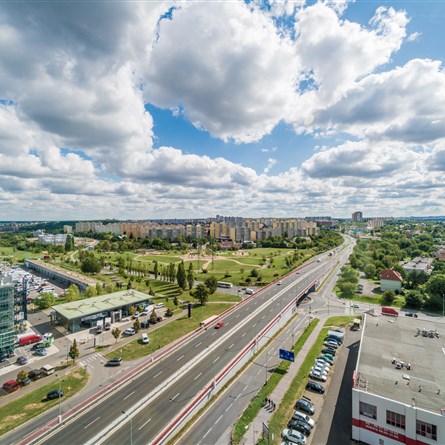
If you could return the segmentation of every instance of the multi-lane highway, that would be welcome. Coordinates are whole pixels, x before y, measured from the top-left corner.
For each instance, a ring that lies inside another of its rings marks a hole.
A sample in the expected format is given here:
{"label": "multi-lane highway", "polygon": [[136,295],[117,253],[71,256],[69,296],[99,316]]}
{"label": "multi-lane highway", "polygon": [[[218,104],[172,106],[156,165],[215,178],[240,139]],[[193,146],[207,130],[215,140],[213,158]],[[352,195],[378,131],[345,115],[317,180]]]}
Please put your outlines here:
{"label": "multi-lane highway", "polygon": [[[41,440],[45,444],[58,444],[62,443],[79,444],[101,443],[116,444],[129,443],[131,438],[133,444],[148,444],[177,413],[226,365],[280,312],[282,308],[317,277],[327,272],[333,267],[336,260],[325,255],[321,263],[314,261],[303,268],[299,274],[294,273],[283,279],[281,286],[271,286],[237,308],[224,318],[225,325],[221,330],[211,329],[203,332],[140,375],[135,377],[89,409]],[[182,375],[171,385],[166,387],[166,380],[179,371]],[[115,424],[115,430],[108,434],[109,426]],[[145,406],[138,406],[144,398],[148,400]],[[203,359],[197,359],[204,354]]]}

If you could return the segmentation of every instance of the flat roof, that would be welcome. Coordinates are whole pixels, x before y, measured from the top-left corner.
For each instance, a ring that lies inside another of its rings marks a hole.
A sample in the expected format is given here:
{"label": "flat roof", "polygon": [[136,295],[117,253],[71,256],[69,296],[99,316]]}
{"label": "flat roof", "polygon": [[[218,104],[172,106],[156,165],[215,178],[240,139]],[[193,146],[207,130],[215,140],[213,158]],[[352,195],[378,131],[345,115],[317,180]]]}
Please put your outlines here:
{"label": "flat roof", "polygon": [[149,295],[135,290],[124,290],[108,294],[70,302],[57,305],[51,308],[68,320],[95,314],[128,305],[136,304],[142,301],[151,299]]}
{"label": "flat roof", "polygon": [[[404,404],[411,405],[414,398],[418,408],[439,413],[441,408],[445,408],[445,350],[444,346],[445,330],[445,324],[429,320],[425,320],[403,316],[395,317],[382,316],[376,317],[365,314],[362,339],[361,350],[357,365],[357,373],[356,388],[376,395],[395,400]],[[397,361],[412,365],[409,371],[406,366],[398,370],[392,362],[393,358]],[[439,337],[425,337],[421,334],[423,330],[438,332]]]}
{"label": "flat roof", "polygon": [[84,283],[88,285],[96,285],[96,280],[93,279],[81,274],[67,270],[49,263],[42,261],[34,259],[32,260],[26,259],[25,262],[26,263],[34,264],[47,270],[55,272],[68,278],[73,278]]}

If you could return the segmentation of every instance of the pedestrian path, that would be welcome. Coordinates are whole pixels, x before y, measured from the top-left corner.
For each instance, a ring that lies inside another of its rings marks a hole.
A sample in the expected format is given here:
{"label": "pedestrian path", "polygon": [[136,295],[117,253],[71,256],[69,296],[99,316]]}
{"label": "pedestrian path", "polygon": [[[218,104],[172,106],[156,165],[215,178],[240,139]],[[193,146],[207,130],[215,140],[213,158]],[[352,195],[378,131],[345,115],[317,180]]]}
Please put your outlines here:
{"label": "pedestrian path", "polygon": [[[268,398],[271,401],[263,408],[262,408],[245,433],[243,439],[241,440],[241,444],[246,445],[255,445],[261,437],[262,433],[262,426],[264,422],[267,425],[277,407],[278,407],[287,391],[292,381],[295,377],[300,368],[300,364],[305,360],[306,356],[318,337],[328,316],[321,316],[319,322],[295,358],[295,360],[290,366],[278,384]],[[274,408],[273,404],[275,404],[275,409]]]}

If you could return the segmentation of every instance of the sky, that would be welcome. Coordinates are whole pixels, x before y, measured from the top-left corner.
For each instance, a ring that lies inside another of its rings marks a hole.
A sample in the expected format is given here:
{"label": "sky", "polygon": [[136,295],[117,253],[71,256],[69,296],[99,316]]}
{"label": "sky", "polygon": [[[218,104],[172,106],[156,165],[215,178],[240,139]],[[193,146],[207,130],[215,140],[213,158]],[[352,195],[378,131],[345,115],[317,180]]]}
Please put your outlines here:
{"label": "sky", "polygon": [[203,218],[219,215],[251,217],[300,217],[322,215],[344,218],[359,210],[365,217],[445,215],[445,98],[444,43],[445,1],[252,1],[144,1],[140,2],[30,1],[0,3],[0,220],[57,220]]}

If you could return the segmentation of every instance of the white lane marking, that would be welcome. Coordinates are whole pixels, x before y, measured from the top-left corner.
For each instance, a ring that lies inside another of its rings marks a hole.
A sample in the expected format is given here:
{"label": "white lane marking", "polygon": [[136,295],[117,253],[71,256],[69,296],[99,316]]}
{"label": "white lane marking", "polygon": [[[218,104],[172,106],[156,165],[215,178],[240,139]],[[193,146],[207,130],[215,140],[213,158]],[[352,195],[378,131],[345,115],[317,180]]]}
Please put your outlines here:
{"label": "white lane marking", "polygon": [[178,361],[182,359],[183,357],[184,359],[184,355],[180,356],[176,361]]}
{"label": "white lane marking", "polygon": [[229,323],[230,325],[230,322],[225,322],[226,327]]}
{"label": "white lane marking", "polygon": [[212,429],[211,427],[203,437],[203,439],[209,434]]}
{"label": "white lane marking", "polygon": [[214,361],[213,359],[213,363],[217,362],[220,358],[220,356],[218,356]]}
{"label": "white lane marking", "polygon": [[256,375],[260,375],[258,374],[261,372],[261,368],[260,370],[259,369]]}
{"label": "white lane marking", "polygon": [[180,394],[181,393],[177,393],[174,397],[169,400],[172,401],[176,399]]}
{"label": "white lane marking", "polygon": [[247,334],[245,333],[241,336],[243,337]]}
{"label": "white lane marking", "polygon": [[123,400],[125,400],[135,393],[135,391],[132,392],[125,397],[124,398]]}
{"label": "white lane marking", "polygon": [[152,419],[151,418],[149,419],[139,428],[137,429],[140,430],[145,426],[145,425],[149,423]]}
{"label": "white lane marking", "polygon": [[202,374],[202,372],[198,374],[194,379],[195,380],[197,380]]}
{"label": "white lane marking", "polygon": [[246,385],[242,392],[244,392],[248,387],[248,385]]}
{"label": "white lane marking", "polygon": [[215,425],[220,421],[223,416],[222,414],[215,422]]}
{"label": "white lane marking", "polygon": [[239,318],[240,314],[237,314],[235,318]]}
{"label": "white lane marking", "polygon": [[225,412],[226,412],[232,407],[233,403],[233,402],[226,408]]}
{"label": "white lane marking", "polygon": [[100,416],[98,417],[92,421],[87,425],[83,428],[85,429],[88,428],[90,426],[94,423],[99,419],[100,419]]}
{"label": "white lane marking", "polygon": [[235,344],[231,344],[228,349],[231,349],[234,345]]}
{"label": "white lane marking", "polygon": [[161,374],[162,374],[162,371],[158,372],[154,377],[155,378]]}
{"label": "white lane marking", "polygon": [[263,317],[261,319],[262,321],[265,317],[265,316],[264,314]]}
{"label": "white lane marking", "polygon": [[202,343],[203,342],[199,342],[195,347],[195,348],[199,347]]}
{"label": "white lane marking", "polygon": [[235,399],[235,401],[237,401],[241,394],[242,393],[238,394],[238,395]]}
{"label": "white lane marking", "polygon": [[211,334],[212,336],[216,334],[216,331],[215,331]]}
{"label": "white lane marking", "polygon": [[252,329],[253,328],[258,324],[256,323],[252,325]]}

